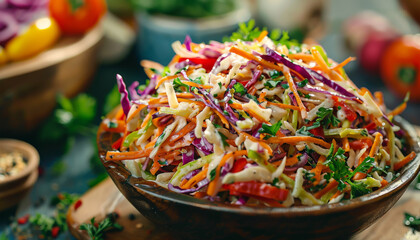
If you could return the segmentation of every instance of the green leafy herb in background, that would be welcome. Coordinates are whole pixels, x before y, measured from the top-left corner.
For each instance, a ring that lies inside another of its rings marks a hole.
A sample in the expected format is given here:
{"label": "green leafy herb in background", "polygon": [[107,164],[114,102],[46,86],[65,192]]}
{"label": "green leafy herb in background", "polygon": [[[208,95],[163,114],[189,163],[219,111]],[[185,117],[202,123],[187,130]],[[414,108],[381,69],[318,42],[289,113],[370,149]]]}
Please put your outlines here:
{"label": "green leafy herb in background", "polygon": [[417,217],[407,212],[403,214],[405,215],[404,224],[405,226],[411,228],[414,234],[415,231],[420,231],[420,217]]}
{"label": "green leafy herb in background", "polygon": [[[256,39],[260,35],[262,31],[266,30],[266,28],[261,29],[255,26],[255,20],[251,19],[246,23],[239,23],[239,29],[235,32],[233,32],[231,36],[225,37],[223,38],[223,42],[240,40],[245,41],[252,41]],[[290,39],[289,35],[287,31],[281,31],[278,29],[272,29],[269,35],[270,39],[276,44],[280,44],[285,45],[289,48],[300,45],[296,40]]]}
{"label": "green leafy herb in background", "polygon": [[85,223],[80,226],[80,229],[86,231],[91,239],[98,240],[103,240],[104,238],[105,233],[111,230],[122,230],[122,228],[119,224],[115,222],[115,219],[111,217],[108,217],[99,223],[95,223],[95,218],[91,218],[91,223]]}

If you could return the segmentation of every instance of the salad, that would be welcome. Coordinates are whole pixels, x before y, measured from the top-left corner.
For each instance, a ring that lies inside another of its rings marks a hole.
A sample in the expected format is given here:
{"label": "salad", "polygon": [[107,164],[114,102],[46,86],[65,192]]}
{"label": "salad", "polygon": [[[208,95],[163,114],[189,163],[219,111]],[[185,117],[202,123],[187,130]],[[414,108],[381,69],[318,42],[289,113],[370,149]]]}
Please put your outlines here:
{"label": "salad", "polygon": [[223,43],[212,41],[208,44],[194,44],[188,36],[183,43],[175,42],[172,46],[176,54],[168,66],[164,67],[159,64],[147,61],[141,62],[151,82],[141,87],[137,81],[127,88],[121,76],[116,75],[121,96],[121,107],[113,117],[104,119],[101,127],[107,131],[119,133],[120,137],[106,154],[106,161],[122,161],[134,176],[153,181],[170,190],[195,197],[239,205],[284,207],[333,203],[358,197],[384,187],[399,175],[398,171],[416,156],[415,152],[408,153],[405,145],[404,132],[391,121],[406,108],[406,100],[394,110],[387,112],[381,92],[370,93],[369,89],[356,87],[346,74],[343,67],[354,58],[349,58],[340,63],[330,60],[321,46],[301,44],[289,39],[286,32],[268,35],[267,31],[243,24],[240,31],[235,33]]}

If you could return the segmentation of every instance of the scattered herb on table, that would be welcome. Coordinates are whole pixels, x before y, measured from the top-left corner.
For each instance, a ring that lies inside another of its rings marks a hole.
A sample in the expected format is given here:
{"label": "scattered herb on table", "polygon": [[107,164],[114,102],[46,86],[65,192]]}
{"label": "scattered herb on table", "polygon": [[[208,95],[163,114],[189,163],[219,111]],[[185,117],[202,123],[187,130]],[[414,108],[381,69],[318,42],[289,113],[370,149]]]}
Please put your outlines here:
{"label": "scattered herb on table", "polygon": [[92,218],[90,222],[92,223],[85,223],[80,226],[80,229],[83,230],[87,231],[88,234],[91,239],[100,240],[104,239],[104,236],[106,232],[113,230],[122,230],[122,226],[115,222],[115,218],[110,217],[106,217],[104,220],[98,223],[95,222],[95,218]]}
{"label": "scattered herb on table", "polygon": [[405,215],[404,224],[405,226],[411,228],[414,234],[415,231],[420,231],[420,217],[417,217],[406,212],[406,213],[403,214]]}

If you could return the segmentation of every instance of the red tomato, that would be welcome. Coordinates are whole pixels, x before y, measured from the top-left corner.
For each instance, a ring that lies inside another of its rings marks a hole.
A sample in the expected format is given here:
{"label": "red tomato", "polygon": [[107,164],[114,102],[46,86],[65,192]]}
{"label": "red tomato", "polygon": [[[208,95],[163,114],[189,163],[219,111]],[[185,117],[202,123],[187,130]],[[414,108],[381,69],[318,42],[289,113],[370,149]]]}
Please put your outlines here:
{"label": "red tomato", "polygon": [[382,78],[389,89],[402,98],[406,95],[407,92],[410,92],[410,99],[420,101],[420,36],[416,35],[407,35],[396,40],[386,49],[383,55],[381,65],[381,74]]}
{"label": "red tomato", "polygon": [[246,164],[247,164],[247,160],[245,158],[241,158],[235,161],[231,171],[233,173],[235,173],[243,170]]}
{"label": "red tomato", "polygon": [[105,0],[49,0],[49,11],[51,16],[56,20],[62,31],[65,34],[71,35],[82,34],[86,32],[95,26],[106,11],[106,5]]}
{"label": "red tomato", "polygon": [[250,181],[252,182],[237,182],[232,184],[226,185],[226,188],[230,190],[230,194],[233,195],[242,195],[240,194],[255,196],[270,199],[281,201],[285,201],[287,197],[289,193],[290,192],[286,189],[281,189],[270,185],[265,183]]}
{"label": "red tomato", "polygon": [[361,138],[363,139],[356,140],[352,142],[349,142],[351,148],[355,150],[361,150],[361,149],[370,147],[372,144],[372,140],[369,138]]}
{"label": "red tomato", "polygon": [[217,59],[218,58],[179,58],[178,62],[183,62],[181,61],[189,60],[194,63],[197,64],[201,64],[204,69],[206,69],[207,72],[211,71]]}
{"label": "red tomato", "polygon": [[351,122],[354,122],[352,121],[356,120],[357,116],[356,112],[351,109],[348,105],[343,102],[342,102],[337,98],[339,97],[333,96],[332,99],[333,99],[335,103],[334,106],[340,106],[343,110],[345,114],[347,119]]}
{"label": "red tomato", "polygon": [[323,127],[321,126],[313,129],[310,129],[309,132],[316,136],[325,137]]}

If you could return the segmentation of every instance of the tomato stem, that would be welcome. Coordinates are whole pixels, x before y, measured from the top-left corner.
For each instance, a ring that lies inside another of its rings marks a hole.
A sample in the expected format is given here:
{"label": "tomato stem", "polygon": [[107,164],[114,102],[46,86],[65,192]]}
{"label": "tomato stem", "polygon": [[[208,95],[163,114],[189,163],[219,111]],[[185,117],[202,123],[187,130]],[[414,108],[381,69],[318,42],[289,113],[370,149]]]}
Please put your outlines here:
{"label": "tomato stem", "polygon": [[76,11],[80,8],[85,5],[85,1],[83,0],[69,0],[69,3],[71,7],[73,13],[74,12]]}
{"label": "tomato stem", "polygon": [[410,66],[403,66],[405,67],[400,67],[398,73],[399,80],[400,79],[403,83],[410,84],[414,83],[416,79],[417,72],[415,68]]}

